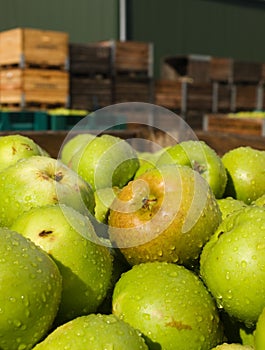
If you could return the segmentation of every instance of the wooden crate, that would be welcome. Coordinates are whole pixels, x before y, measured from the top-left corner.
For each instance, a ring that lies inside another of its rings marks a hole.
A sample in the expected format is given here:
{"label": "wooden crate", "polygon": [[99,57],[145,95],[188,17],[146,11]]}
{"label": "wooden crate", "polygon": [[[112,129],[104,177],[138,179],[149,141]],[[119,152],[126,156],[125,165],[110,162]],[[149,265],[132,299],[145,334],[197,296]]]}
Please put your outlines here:
{"label": "wooden crate", "polygon": [[141,74],[144,76],[153,77],[153,43],[134,41],[117,41],[111,40],[101,42],[102,47],[103,46],[111,48],[113,74],[125,73],[128,74]]}
{"label": "wooden crate", "polygon": [[171,109],[182,110],[182,83],[181,81],[177,81],[165,80],[160,79],[155,81],[155,104],[158,105]]}
{"label": "wooden crate", "polygon": [[68,33],[62,32],[25,28],[16,28],[10,30],[4,31],[0,33],[0,66],[11,66],[16,65],[21,68],[28,67],[41,66],[42,68],[51,67],[61,68],[65,69],[68,64]]}
{"label": "wooden crate", "polygon": [[248,62],[235,60],[234,62],[233,69],[233,82],[238,83],[244,82],[251,83],[257,83],[261,80],[262,72],[262,63],[256,62]]}
{"label": "wooden crate", "polygon": [[113,103],[134,102],[144,102],[149,103],[153,102],[152,92],[153,88],[153,83],[152,79],[146,77],[144,78],[135,77],[135,78],[132,77],[116,76],[113,82]]}
{"label": "wooden crate", "polygon": [[70,76],[70,104],[72,109],[84,109],[93,110],[110,105],[113,101],[112,92],[112,82],[110,78],[94,78],[82,76]]}
{"label": "wooden crate", "polygon": [[210,61],[210,76],[211,80],[215,81],[235,83],[258,83],[262,78],[262,63],[256,62],[249,62],[245,61],[235,60],[231,58],[217,57],[212,57]]}
{"label": "wooden crate", "polygon": [[216,81],[214,82],[213,83],[213,105],[212,110],[214,113],[227,112],[231,111],[232,95],[232,85],[229,83],[225,83]]}
{"label": "wooden crate", "polygon": [[247,135],[265,136],[265,118],[246,118],[230,117],[225,114],[205,114],[203,121],[203,130],[209,132],[207,131],[214,132],[221,132],[234,134]]}
{"label": "wooden crate", "polygon": [[231,111],[244,110],[250,110],[257,109],[258,107],[258,97],[259,91],[258,93],[259,86],[256,84],[233,84],[232,87]]}
{"label": "wooden crate", "polygon": [[161,74],[161,78],[165,80],[178,80],[182,77],[187,77],[191,78],[194,82],[201,83],[210,82],[210,56],[202,55],[187,55],[185,56],[179,55],[175,56],[171,56],[165,57],[162,60]]}
{"label": "wooden crate", "polygon": [[230,84],[233,80],[233,62],[234,62],[232,58],[222,57],[211,57],[210,64],[210,79],[214,81],[221,82],[230,82]]}
{"label": "wooden crate", "polygon": [[212,84],[210,83],[198,83],[192,82],[194,83],[182,83],[186,85],[185,86],[183,97],[183,102],[185,106],[184,109],[186,111],[194,110],[199,111],[208,111],[208,112],[212,111],[213,101],[213,95]]}
{"label": "wooden crate", "polygon": [[103,45],[100,43],[87,43],[82,44],[76,43],[69,43],[69,58],[70,72],[72,75],[83,74],[93,76],[99,74],[110,76],[112,71],[111,60],[111,48]]}
{"label": "wooden crate", "polygon": [[28,69],[12,68],[10,69],[2,69],[0,72],[0,104],[6,106],[14,107],[47,106],[54,105],[63,106],[67,106],[69,97],[69,73],[65,71],[45,69],[40,69],[30,68]]}

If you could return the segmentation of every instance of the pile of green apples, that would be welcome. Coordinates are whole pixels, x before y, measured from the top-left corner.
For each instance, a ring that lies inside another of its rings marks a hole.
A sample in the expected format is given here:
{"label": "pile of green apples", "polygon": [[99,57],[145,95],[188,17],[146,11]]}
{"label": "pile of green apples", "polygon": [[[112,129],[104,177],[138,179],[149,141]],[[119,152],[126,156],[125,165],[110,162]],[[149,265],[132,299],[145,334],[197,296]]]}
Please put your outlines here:
{"label": "pile of green apples", "polygon": [[232,149],[221,157],[205,142],[197,140],[182,141],[154,152],[136,150],[129,141],[113,135],[81,133],[70,136],[62,146],[57,159],[49,155],[47,151],[31,139],[20,134],[0,136],[0,349],[5,350],[85,350],[217,350],[265,350],[265,151],[243,146]]}

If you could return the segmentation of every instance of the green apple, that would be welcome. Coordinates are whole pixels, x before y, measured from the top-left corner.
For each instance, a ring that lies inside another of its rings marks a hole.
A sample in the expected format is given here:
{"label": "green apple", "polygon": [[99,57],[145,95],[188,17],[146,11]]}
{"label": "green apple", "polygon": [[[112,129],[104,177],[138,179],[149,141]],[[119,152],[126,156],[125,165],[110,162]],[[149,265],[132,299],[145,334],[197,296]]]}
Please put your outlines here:
{"label": "green apple", "polygon": [[135,174],[134,178],[136,178],[144,173],[150,169],[154,168],[156,165],[157,160],[159,159],[161,155],[167,148],[165,147],[153,152],[149,151],[141,152],[136,153],[138,154],[139,163],[139,167]]}
{"label": "green apple", "polygon": [[232,197],[224,197],[226,198],[217,199],[217,202],[221,211],[223,220],[227,215],[229,215],[235,211],[245,207],[248,205],[242,201],[235,199]]}
{"label": "green apple", "polygon": [[256,200],[251,203],[251,204],[259,206],[261,206],[265,207],[265,192],[264,194],[257,198]]}
{"label": "green apple", "polygon": [[24,158],[28,158],[34,155],[42,155],[41,148],[33,140],[28,137],[18,134],[12,135],[5,135],[0,137],[0,171],[14,164],[19,160]]}
{"label": "green apple", "polygon": [[105,134],[94,138],[84,147],[77,151],[72,158],[71,167],[76,172],[91,185],[94,190],[108,187],[108,188],[116,186],[122,188],[131,179],[132,179],[139,166],[139,162],[136,151],[132,147],[127,141],[115,136]]}
{"label": "green apple", "polygon": [[58,266],[62,276],[63,283],[62,294],[62,298],[56,321],[62,323],[76,317],[96,311],[98,307],[103,301],[110,286],[112,271],[112,257],[108,248],[102,245],[95,232],[92,224],[88,217],[81,214],[73,209],[62,204],[60,205],[56,204],[34,208],[20,215],[13,223],[12,229],[20,233],[24,236],[30,239],[48,253],[54,259]]}
{"label": "green apple", "polygon": [[254,332],[254,340],[255,350],[264,350],[265,346],[265,308],[264,308],[259,316],[258,320],[256,324],[256,328]]}
{"label": "green apple", "polygon": [[211,296],[198,276],[186,268],[177,264],[162,262],[151,262],[133,266],[130,270],[122,274],[115,286],[113,294],[113,314],[141,331],[150,350],[160,349],[172,350],[181,349],[198,350],[196,349],[208,350],[220,343],[223,339],[223,329],[215,303]]}
{"label": "green apple", "polygon": [[234,343],[224,343],[220,345],[219,345],[211,350],[253,350],[255,349],[251,346],[245,345]]}
{"label": "green apple", "polygon": [[245,203],[249,204],[265,193],[265,151],[260,150],[247,146],[242,146],[233,149],[224,154],[222,158],[223,163],[227,171],[228,179],[225,192],[225,196],[231,196],[234,198],[244,201]]}
{"label": "green apple", "polygon": [[221,220],[221,214],[215,198],[206,180],[197,172],[186,166],[169,165],[152,169],[132,181],[119,192],[111,205],[108,223],[109,227],[109,235],[113,245],[119,247],[126,258],[131,265],[149,261],[160,261],[175,262],[189,266],[196,263],[202,248],[218,226]]}
{"label": "green apple", "polygon": [[259,315],[265,305],[265,208],[256,206],[247,206],[227,216],[219,226],[215,233],[206,244],[202,251],[200,262],[200,273],[206,285],[216,300],[218,306],[226,311],[230,316],[243,323],[248,327],[252,327],[257,321]]}
{"label": "green apple", "polygon": [[94,214],[97,221],[102,223],[107,224],[108,220],[109,208],[110,210],[111,205],[117,194],[120,190],[117,186],[112,188],[103,188],[99,189],[94,192],[95,198],[95,214]]}
{"label": "green apple", "polygon": [[64,203],[85,214],[94,211],[94,194],[92,189],[89,184],[79,177],[76,173],[59,161],[50,157],[42,156],[34,156],[22,160],[2,171],[0,177],[0,196],[1,200],[0,225],[10,227],[17,216],[33,207],[56,203]]}
{"label": "green apple", "polygon": [[65,324],[57,328],[42,341],[33,348],[35,350],[58,350],[62,349],[81,350],[87,349],[96,350],[149,350],[144,340],[139,331],[135,329],[128,324],[111,314],[107,315],[103,314],[89,314],[91,315],[82,316],[72,320]]}
{"label": "green apple", "polygon": [[28,350],[43,338],[50,329],[57,313],[61,298],[62,280],[60,273],[57,266],[49,256],[32,242],[16,232],[5,228],[0,228],[0,278],[1,282],[0,289],[0,348],[4,350],[12,350],[23,349]]}
{"label": "green apple", "polygon": [[88,133],[84,133],[82,134],[78,134],[69,139],[66,140],[63,144],[60,150],[59,157],[64,164],[69,165],[72,158],[74,154],[78,151],[88,143],[95,137],[95,135]]}
{"label": "green apple", "polygon": [[215,150],[203,141],[190,140],[188,141],[183,141],[179,143],[168,148],[161,156],[158,160],[156,164],[158,166],[165,164],[177,164],[189,166],[200,173],[206,180],[209,184],[216,198],[221,198],[224,192],[227,180],[227,176],[226,171],[221,159],[215,151]]}

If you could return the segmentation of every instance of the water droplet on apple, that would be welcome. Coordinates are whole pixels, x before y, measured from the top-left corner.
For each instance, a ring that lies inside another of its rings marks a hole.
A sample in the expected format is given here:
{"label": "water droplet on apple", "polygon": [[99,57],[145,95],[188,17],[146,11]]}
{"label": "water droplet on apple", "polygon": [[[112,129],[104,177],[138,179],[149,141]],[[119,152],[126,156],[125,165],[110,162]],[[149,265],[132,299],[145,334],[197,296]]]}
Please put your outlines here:
{"label": "water droplet on apple", "polygon": [[247,267],[247,263],[244,259],[242,262],[241,260],[241,267],[245,269]]}
{"label": "water droplet on apple", "polygon": [[[18,347],[18,350],[25,350],[27,347],[28,346],[24,344],[20,344]],[[19,340],[19,342],[20,342],[20,341]]]}
{"label": "water droplet on apple", "polygon": [[203,321],[203,317],[199,315],[199,316],[196,317],[197,322],[199,322],[199,323]]}

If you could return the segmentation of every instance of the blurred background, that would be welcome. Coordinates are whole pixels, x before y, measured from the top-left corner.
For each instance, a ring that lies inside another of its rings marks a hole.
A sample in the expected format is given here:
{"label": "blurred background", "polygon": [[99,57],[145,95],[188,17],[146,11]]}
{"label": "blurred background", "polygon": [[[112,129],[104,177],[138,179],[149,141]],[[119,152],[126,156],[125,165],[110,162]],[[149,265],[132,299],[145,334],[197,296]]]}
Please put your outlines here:
{"label": "blurred background", "polygon": [[[265,0],[259,0],[98,0],[11,0],[0,0],[0,102],[3,113],[14,111],[62,109],[76,111],[93,111],[114,103],[137,101],[154,103],[174,111],[184,117],[192,127],[207,130],[213,126],[223,128],[225,124],[214,118],[233,113],[242,117],[242,112],[252,113],[251,117],[262,117],[265,104],[264,82],[265,78]],[[60,64],[51,62],[52,50],[63,53]],[[42,60],[30,59],[28,44],[42,56]],[[1,128],[12,128],[10,115],[6,115]],[[46,42],[53,39],[58,33],[66,34],[57,40],[54,48]],[[24,32],[24,29],[38,29],[48,33],[36,33]],[[53,128],[70,128],[62,122]],[[30,93],[33,88],[38,95],[39,100]],[[15,28],[21,32],[9,31]],[[259,134],[264,132],[261,125]],[[46,44],[42,44],[45,36]],[[245,129],[246,121],[241,129]],[[44,124],[36,127],[44,128]]]}

